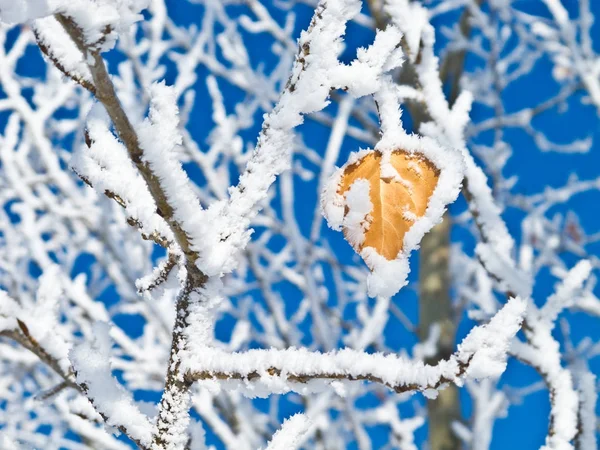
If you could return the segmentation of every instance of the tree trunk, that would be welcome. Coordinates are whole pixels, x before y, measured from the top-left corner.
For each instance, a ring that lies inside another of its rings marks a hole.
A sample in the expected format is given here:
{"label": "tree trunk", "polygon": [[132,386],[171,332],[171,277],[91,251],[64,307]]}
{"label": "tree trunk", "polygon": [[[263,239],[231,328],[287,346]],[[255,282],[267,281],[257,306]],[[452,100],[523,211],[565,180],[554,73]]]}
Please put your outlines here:
{"label": "tree trunk", "polygon": [[[438,352],[426,361],[433,365],[440,360],[447,358],[452,354],[455,344],[456,325],[453,319],[453,315],[450,294],[449,264],[450,218],[447,212],[442,222],[425,235],[421,244],[420,259],[419,336],[422,342],[427,339],[433,325],[438,324],[441,332],[438,344]],[[441,391],[436,399],[427,401],[429,433],[429,450],[454,450],[460,448],[460,442],[452,430],[452,423],[460,418],[460,407],[457,387],[453,384]]]}

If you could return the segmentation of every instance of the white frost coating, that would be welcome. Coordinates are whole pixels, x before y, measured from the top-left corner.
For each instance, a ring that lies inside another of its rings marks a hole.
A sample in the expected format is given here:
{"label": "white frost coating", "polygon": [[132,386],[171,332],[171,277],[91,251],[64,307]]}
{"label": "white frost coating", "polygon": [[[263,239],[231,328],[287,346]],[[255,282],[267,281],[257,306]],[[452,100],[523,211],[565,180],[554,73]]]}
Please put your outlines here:
{"label": "white frost coating", "polygon": [[[219,383],[222,388],[239,389],[248,397],[267,397],[273,393],[302,392],[323,392],[330,386],[331,380],[314,379],[304,384],[287,380],[288,376],[298,374],[318,377],[320,374],[339,375],[354,377],[373,376],[392,386],[416,385],[418,389],[427,389],[429,385],[435,383],[442,377],[454,380],[458,374],[459,366],[455,359],[441,362],[438,366],[427,366],[423,363],[394,355],[369,354],[351,349],[345,349],[328,353],[316,353],[303,348],[292,348],[284,350],[251,350],[241,353],[229,353],[211,348],[205,348],[202,352],[185,358],[185,364],[190,366],[189,370],[194,372],[223,373],[237,373],[245,377],[252,373],[258,373],[260,378],[249,380],[238,380],[232,379]],[[269,371],[272,367],[283,371],[280,377],[271,375]],[[210,379],[199,383],[213,383]]]}
{"label": "white frost coating", "polygon": [[520,329],[527,305],[526,301],[518,297],[509,300],[503,309],[499,311],[485,328],[475,327],[458,347],[459,360],[463,362],[470,360],[467,370],[467,377],[479,379],[490,377],[499,377],[504,371],[506,367],[506,359],[512,338]]}
{"label": "white frost coating", "polygon": [[64,329],[59,326],[59,316],[60,299],[63,294],[63,289],[61,284],[60,269],[56,266],[48,266],[40,278],[34,302],[21,305],[8,296],[5,291],[0,290],[0,331],[7,330],[16,330],[20,328],[17,319],[25,325],[30,336],[43,345],[44,350],[56,360],[63,373],[68,373],[70,366],[68,359],[69,348],[68,337],[63,334]]}
{"label": "white frost coating", "polygon": [[85,62],[83,55],[76,45],[59,22],[55,18],[50,16],[35,20],[32,25],[38,39],[48,50],[53,58],[58,61],[65,71],[77,78],[93,84],[92,76],[88,66]]}
{"label": "white frost coating", "polygon": [[360,303],[357,308],[357,317],[363,325],[361,329],[353,329],[345,340],[343,341],[353,348],[357,349],[365,349],[370,345],[374,344],[380,341],[384,329],[388,321],[389,315],[390,297],[378,297],[372,312],[368,310],[366,303]]}
{"label": "white frost coating", "polygon": [[[174,311],[171,294],[160,294],[174,287],[164,285],[152,294],[156,301],[136,301],[132,280],[149,271],[154,258],[150,251],[152,244],[133,237],[137,234],[124,222],[124,210],[111,201],[74,182],[63,162],[71,152],[71,137],[81,132],[81,118],[89,98],[88,94],[61,79],[53,68],[45,77],[21,77],[18,72],[28,61],[32,42],[28,26],[16,27],[6,37],[6,26],[0,33],[7,40],[0,48],[0,71],[7,98],[0,99],[0,108],[10,115],[9,123],[1,138],[1,179],[5,214],[2,223],[2,286],[26,308],[35,303],[37,283],[30,268],[37,263],[43,270],[54,261],[67,270],[81,254],[91,254],[90,276],[65,273],[60,281],[66,294],[61,298],[57,333],[87,337],[92,334],[89,317],[138,314],[144,319],[143,335],[138,339],[112,330],[118,348],[112,360],[114,370],[123,371],[124,385],[134,392],[145,387],[159,391],[165,372],[164,361],[169,354]],[[244,5],[262,39],[271,39],[278,63],[275,68],[261,66],[262,54],[249,57],[244,48],[252,45],[246,33],[240,35],[238,8],[233,13],[221,0],[202,2],[202,24],[186,26],[168,13],[164,0],[153,0],[148,21],[128,36],[117,51],[126,59],[112,76],[119,95],[135,126],[148,98],[138,101],[140,84],[146,86],[163,73],[165,64],[176,63],[178,71],[174,85],[181,87],[182,131],[186,143],[183,157],[207,174],[207,183],[193,189],[202,201],[225,200],[230,179],[229,167],[245,163],[251,155],[245,132],[263,121],[255,114],[257,109],[270,110],[287,78],[296,46],[294,16],[271,18],[272,8],[262,16],[255,12],[261,0],[246,0]],[[231,260],[239,262],[239,270],[219,290],[233,301],[223,300],[217,317],[232,314],[243,333],[233,332],[228,342],[209,342],[222,350],[233,351],[255,346],[284,348],[310,342],[312,349],[334,346],[340,341],[356,349],[368,348],[369,343],[393,353],[397,343],[386,342],[376,333],[384,324],[389,309],[410,330],[414,326],[386,296],[374,302],[365,300],[364,280],[368,272],[354,264],[343,264],[320,232],[322,223],[312,227],[318,231],[307,240],[306,229],[299,230],[292,210],[294,202],[303,201],[291,188],[293,178],[324,173],[328,178],[336,160],[337,151],[328,152],[324,158],[321,145],[313,150],[295,139],[293,153],[299,156],[295,174],[284,177],[282,188],[271,192],[266,198],[291,207],[284,210],[283,216],[270,208],[251,221],[264,230],[240,257],[232,253]],[[31,392],[32,380],[42,393],[54,387],[57,379],[33,353],[3,340],[0,352],[8,375],[0,402],[9,400],[11,423],[24,425],[1,431],[17,444],[27,445],[28,432],[47,420],[52,427],[50,434],[36,432],[36,448],[80,445],[71,441],[72,433],[65,434],[67,427],[95,448],[121,449],[126,446],[105,432],[99,415],[79,410],[70,400],[74,395],[83,404],[83,397],[71,389],[64,390],[47,402],[29,400],[18,391]],[[565,258],[560,253],[564,243],[568,252],[583,255],[588,242],[599,237],[587,234],[584,227],[570,228],[570,221],[558,220],[548,209],[551,203],[569,199],[571,195],[550,188],[537,195],[514,195],[514,179],[506,178],[505,159],[512,153],[508,145],[500,142],[493,147],[473,146],[494,178],[494,196],[503,204],[523,210],[530,227],[514,233],[525,235],[519,240],[519,268],[530,273],[548,269],[564,279]],[[544,52],[540,38],[531,49],[527,30],[531,20],[552,25],[551,20],[519,14],[504,0],[493,2],[499,9],[490,28],[486,24],[490,8],[479,9],[473,4],[468,6],[474,39],[467,42],[456,27],[449,29],[450,50],[464,48],[493,62],[475,76],[478,81],[472,84],[479,105],[496,98],[491,80],[504,84],[516,79],[529,60],[533,61]],[[387,392],[384,388],[341,381],[330,383],[324,395],[312,396],[309,410],[323,435],[324,442],[335,444],[354,439],[360,449],[371,448],[371,433],[363,431],[369,425],[362,414],[374,409],[357,408],[352,400],[366,389]],[[265,432],[277,429],[272,422],[278,403],[275,395],[268,411],[232,392],[230,409],[240,416],[239,427],[232,427],[215,408],[215,397],[204,389],[193,386],[192,394],[206,393],[201,419],[227,448],[250,450],[263,445]],[[554,110],[578,100],[590,101],[578,90],[574,97],[569,91],[581,86],[568,64],[572,59],[565,59],[566,78],[558,97],[515,113],[504,111],[480,123],[477,110],[469,129],[470,142],[489,141],[497,128],[496,139],[501,137],[503,128],[515,126],[525,129],[537,111],[548,106]],[[494,315],[500,303],[494,293],[496,274],[485,274],[478,258],[474,258],[470,255],[454,267],[457,294],[479,313],[476,320],[482,321]],[[365,140],[373,148],[376,132],[370,99],[354,102],[352,95],[341,95],[355,104],[347,110],[341,106],[317,113],[316,118],[327,127],[337,117],[330,141],[338,146],[344,136]],[[216,82],[209,84],[215,127],[208,134],[207,146],[198,147],[183,126],[195,105],[205,100],[205,92],[184,92],[196,78],[198,65],[206,68]],[[565,336],[564,358],[548,357],[558,365],[563,364],[573,374],[579,402],[580,425],[594,431],[595,425],[582,419],[584,406],[594,416],[593,407],[582,402],[595,397],[593,379],[588,392],[581,391],[575,359],[587,359],[590,355],[584,346],[571,352]],[[445,127],[459,135],[467,115],[468,96],[461,96],[443,119],[429,136],[438,140],[442,147],[456,147],[444,133]],[[371,424],[392,427],[388,445],[404,448],[413,438],[410,428],[406,439],[392,423],[398,415],[398,404],[408,399],[408,395],[395,395],[389,392],[380,400],[391,407]],[[415,101],[438,112],[439,101],[428,86],[426,96],[418,82],[414,87],[403,86],[396,89],[398,96]],[[590,1],[582,0],[578,19],[574,15],[566,21],[583,51],[592,16],[583,14]],[[589,313],[600,313],[600,301],[592,294],[594,279],[585,284],[584,298],[577,291],[575,306]],[[350,336],[342,331],[337,310],[356,302],[359,306]],[[229,82],[243,90],[245,99],[236,105],[225,104],[217,85]],[[10,312],[15,304],[0,304],[7,327],[17,329],[3,335],[20,337],[15,317],[23,317],[19,308],[16,315]],[[101,303],[93,300],[104,288],[117,289],[120,300],[107,311]],[[297,309],[280,293],[281,281],[293,284],[303,297]],[[464,6],[463,0],[427,3],[435,15]],[[472,436],[478,436],[476,448],[487,449],[486,435],[477,428],[482,415],[474,411]],[[456,218],[459,226],[477,241],[478,233],[465,211]],[[210,317],[203,311],[195,317],[207,332],[198,336],[213,336]],[[558,411],[552,413],[567,423],[579,412],[568,408]],[[395,106],[381,103],[385,130]],[[505,251],[511,258],[515,254],[497,244],[491,257],[504,263],[497,255]],[[563,391],[557,398],[573,398],[569,383],[558,385]],[[185,422],[182,414],[180,422],[168,427],[181,437]],[[349,410],[349,414],[329,416],[328,409],[339,407]],[[515,390],[517,400],[541,386]],[[372,25],[372,19],[363,14],[357,17],[359,26]],[[395,175],[389,164],[382,163],[383,176]],[[563,445],[579,437],[562,433]],[[556,36],[545,36],[544,41],[559,46]],[[463,88],[470,77],[468,69],[460,81]],[[513,19],[521,32],[515,42]],[[495,395],[483,399],[493,408]],[[527,319],[528,324],[540,318],[532,313]],[[57,413],[28,415],[49,409]],[[319,319],[329,331],[320,333]],[[334,309],[323,314],[321,304]],[[495,65],[488,51],[499,56]],[[169,282],[176,282],[177,275],[174,269]],[[420,38],[410,38],[407,28],[407,41],[418,42]],[[178,405],[178,412],[187,408],[187,403]],[[505,275],[507,286],[516,283]],[[257,296],[264,297],[265,302],[251,300]],[[435,395],[436,390],[425,390],[426,395]],[[193,435],[191,449],[199,443]],[[343,111],[353,113],[349,122]],[[193,424],[188,433],[201,428]],[[414,57],[414,52],[407,50],[407,58]],[[257,174],[270,173],[257,167]],[[504,102],[498,97],[498,112]],[[311,321],[317,328],[305,329]],[[490,383],[494,392],[499,392],[495,383]],[[168,415],[169,419],[180,418],[179,414]],[[333,294],[338,301],[328,302]],[[147,411],[150,418],[157,411]],[[322,0],[323,4],[339,0]],[[169,400],[178,404],[177,396]],[[597,71],[589,71],[592,79]],[[322,339],[331,335],[335,340]]]}
{"label": "white frost coating", "polygon": [[70,356],[75,370],[78,384],[86,386],[87,395],[98,412],[104,416],[108,425],[116,427],[125,427],[129,436],[146,446],[150,444],[152,438],[153,426],[147,417],[139,411],[131,395],[112,375],[110,361],[110,352],[112,344],[109,334],[109,325],[98,321],[94,326],[93,341],[76,346],[71,351]]}
{"label": "white frost coating", "polygon": [[0,290],[0,331],[11,330],[16,329],[18,325],[16,319],[18,316],[18,312],[20,308],[19,304],[10,297],[8,295],[4,290]]}
{"label": "white frost coating", "polygon": [[[200,383],[217,388],[239,389],[246,395],[252,397],[265,397],[275,393],[283,393],[294,391],[302,393],[321,392],[329,388],[335,376],[351,379],[360,379],[368,376],[392,387],[412,386],[414,390],[424,391],[438,385],[441,381],[461,384],[463,376],[480,378],[499,375],[505,369],[508,346],[519,329],[527,305],[523,300],[516,298],[510,300],[491,320],[488,324],[475,327],[463,341],[456,354],[434,366],[393,354],[385,355],[381,353],[368,354],[350,348],[326,353],[312,352],[304,348],[279,350],[251,350],[241,353],[230,353],[211,347],[203,346],[199,343],[182,357],[182,369],[193,373],[212,374],[216,373],[235,374],[241,379],[231,379],[215,384],[209,376],[201,376]],[[314,377],[303,384],[288,378],[295,375]],[[466,372],[461,372],[461,367],[466,367]]]}
{"label": "white frost coating", "polygon": [[484,243],[478,243],[475,250],[476,254],[484,266],[489,272],[497,275],[497,288],[503,292],[507,292],[521,296],[525,298],[531,296],[532,282],[527,273],[518,269],[514,260],[506,255],[502,252],[497,251],[497,248],[490,244]]}
{"label": "white frost coating", "polygon": [[468,181],[468,190],[472,197],[473,206],[470,208],[477,213],[477,221],[481,227],[486,239],[495,250],[506,259],[511,259],[514,246],[514,241],[500,216],[501,211],[495,203],[491,189],[487,183],[487,178],[480,167],[478,167],[470,153],[465,148],[463,152],[466,165],[466,171],[465,175]]}
{"label": "white frost coating", "polygon": [[60,320],[59,316],[60,298],[64,295],[63,288],[61,284],[61,269],[57,266],[51,266],[44,271],[39,281],[35,304],[29,309],[24,310],[20,318],[28,327],[29,332],[36,341],[43,344],[44,350],[58,361],[63,373],[69,373],[70,365],[68,359],[68,355],[70,347],[67,336],[61,334],[62,329],[59,325]]}
{"label": "white frost coating", "polygon": [[441,327],[439,323],[435,323],[429,327],[429,331],[427,335],[427,339],[416,344],[415,345],[412,350],[413,356],[416,359],[421,360],[425,360],[435,355],[438,349],[438,345],[439,339],[441,335]]}
{"label": "white frost coating", "polygon": [[[83,29],[84,37],[89,45],[95,45],[103,51],[110,50],[114,45],[117,39],[119,33],[125,32],[136,22],[142,19],[141,11],[148,7],[149,0],[96,0],[91,6],[89,0],[67,0],[65,6],[63,6],[65,13],[74,19],[78,26]],[[111,31],[108,35],[104,35],[104,31],[109,27]]]}
{"label": "white frost coating", "polygon": [[[397,405],[392,401],[387,401],[382,405],[373,410],[361,412],[363,423],[367,425],[374,424],[385,424],[389,425],[396,439],[393,443],[394,447],[400,450],[419,450],[414,441],[415,437],[415,431],[425,423],[425,418],[419,415],[409,418],[401,417],[398,411]],[[370,442],[366,441],[368,445],[358,448],[371,448]]]}
{"label": "white frost coating", "polygon": [[346,232],[346,236],[352,246],[359,246],[364,242],[365,234],[369,227],[369,216],[373,207],[369,196],[370,186],[369,181],[364,179],[358,179],[353,183],[345,194],[345,205],[348,209],[343,221],[343,225]]}
{"label": "white frost coating", "polygon": [[492,433],[495,420],[499,417],[505,417],[509,403],[506,393],[496,389],[496,380],[487,379],[479,382],[468,381],[466,385],[474,404],[473,422],[471,430],[467,428],[463,425],[453,424],[453,428],[460,436],[465,443],[470,444],[469,448],[473,450],[489,450],[492,439]]}
{"label": "white frost coating", "polygon": [[22,446],[21,448],[16,442],[11,439],[6,435],[2,434],[0,434],[0,448],[4,449],[5,450],[22,450]]}
{"label": "white frost coating", "polygon": [[55,11],[61,0],[0,0],[0,22],[9,24],[24,23],[34,19],[50,15]]}
{"label": "white frost coating", "polygon": [[214,337],[214,326],[215,320],[214,315],[218,306],[222,304],[223,300],[222,292],[222,280],[214,276],[208,280],[203,288],[200,292],[191,292],[190,299],[188,326],[184,331],[187,335],[187,344],[186,351],[192,354],[201,354],[207,346],[213,345]]}
{"label": "white frost coating", "polygon": [[311,420],[304,414],[296,414],[285,420],[281,427],[273,436],[266,449],[267,450],[296,450],[301,446],[312,424]]}
{"label": "white frost coating", "polygon": [[581,425],[581,431],[578,437],[579,448],[584,449],[597,449],[596,431],[597,427],[596,406],[598,395],[596,389],[596,376],[588,371],[586,371],[578,377],[578,388],[580,401],[579,414]]}
{"label": "white frost coating", "polygon": [[337,231],[341,231],[344,219],[344,206],[345,200],[343,196],[338,193],[339,186],[343,177],[343,171],[338,169],[334,171],[327,181],[324,184],[320,200],[320,206],[322,213],[327,220],[327,223],[330,228]]}
{"label": "white frost coating", "polygon": [[385,31],[378,30],[373,44],[366,49],[362,48],[357,50],[357,58],[348,66],[340,64],[330,71],[330,75],[334,87],[346,89],[349,94],[355,97],[359,97],[372,94],[379,89],[383,74],[398,67],[402,64],[402,54],[399,44],[403,34],[394,26],[389,26]]}
{"label": "white frost coating", "polygon": [[512,352],[519,358],[536,368],[543,376],[552,394],[551,417],[553,434],[547,436],[545,450],[554,450],[573,449],[571,442],[576,435],[577,431],[579,399],[574,387],[571,372],[562,366],[561,361],[560,344],[552,337],[552,325],[538,320],[529,320],[531,315],[533,319],[537,316],[534,304],[530,304],[527,315],[529,330],[527,331],[530,344],[524,344],[517,341],[513,342]]}
{"label": "white frost coating", "polygon": [[110,120],[103,106],[99,103],[94,105],[88,116],[87,124],[87,131],[91,143],[90,147],[84,146],[74,153],[71,164],[76,171],[87,179],[98,193],[102,195],[107,191],[111,192],[117,195],[124,201],[127,214],[141,225],[141,231],[148,235],[156,233],[165,238],[170,242],[175,241],[171,230],[162,217],[156,214],[156,204],[146,184],[129,157],[126,148],[115,137],[110,130]]}
{"label": "white frost coating", "polygon": [[413,62],[418,55],[421,41],[422,29],[429,25],[427,9],[423,7],[420,3],[410,2],[407,0],[387,0],[385,9],[386,13],[390,15],[392,23],[397,24],[404,34],[410,52],[408,56]]}
{"label": "white frost coating", "polygon": [[152,85],[149,91],[151,97],[149,116],[138,128],[138,137],[140,146],[143,150],[143,158],[149,165],[151,170],[158,178],[170,205],[173,209],[174,218],[189,238],[192,249],[201,250],[202,246],[196,245],[203,240],[203,235],[199,232],[203,218],[200,202],[193,190],[192,185],[177,156],[177,152],[182,142],[182,136],[179,130],[179,111],[177,105],[177,94],[173,88],[166,86],[164,82]]}
{"label": "white frost coating", "polygon": [[550,11],[558,27],[561,39],[548,39],[547,50],[553,57],[555,65],[554,72],[559,81],[572,72],[579,76],[587,91],[591,103],[595,105],[600,115],[600,82],[599,77],[600,69],[597,57],[592,50],[590,42],[591,34],[591,25],[593,21],[593,16],[588,4],[586,9],[582,4],[580,20],[588,23],[588,35],[581,40],[587,39],[587,45],[581,45],[576,37],[579,30],[569,19],[569,13],[560,0],[542,0]]}
{"label": "white frost coating", "polygon": [[576,302],[584,283],[589,277],[592,270],[592,266],[590,262],[586,260],[581,260],[569,271],[565,278],[556,290],[554,294],[547,299],[546,303],[540,311],[543,320],[552,323],[556,320],[560,312],[564,309],[573,306]]}
{"label": "white frost coating", "polygon": [[[103,51],[111,49],[115,44],[118,34],[128,30],[131,25],[142,19],[140,12],[148,6],[150,0],[0,0],[0,22],[13,24],[29,22],[33,20],[49,16],[57,13],[61,13],[73,19],[82,31],[86,44],[94,46]],[[106,29],[110,32],[105,35]]]}
{"label": "white frost coating", "polygon": [[350,154],[347,162],[342,168],[338,168],[333,172],[324,186],[320,199],[320,204],[321,210],[327,221],[328,226],[332,229],[341,232],[344,220],[345,197],[338,192],[340,184],[343,178],[344,168],[357,162],[372,151],[369,149],[364,149]]}

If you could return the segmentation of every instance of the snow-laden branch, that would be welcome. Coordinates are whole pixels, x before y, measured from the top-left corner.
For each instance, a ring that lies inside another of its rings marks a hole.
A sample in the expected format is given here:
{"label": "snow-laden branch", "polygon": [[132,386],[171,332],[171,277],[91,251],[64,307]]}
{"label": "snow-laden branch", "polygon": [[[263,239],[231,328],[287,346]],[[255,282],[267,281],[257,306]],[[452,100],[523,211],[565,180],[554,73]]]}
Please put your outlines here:
{"label": "snow-laden branch", "polygon": [[[107,330],[100,321],[96,325],[96,339],[89,349],[86,343],[69,351],[70,344],[57,332],[58,324],[56,314],[58,299],[63,294],[60,284],[60,277],[56,267],[45,272],[40,282],[36,303],[26,310],[0,290],[0,336],[8,337],[30,351],[64,380],[40,396],[45,399],[56,395],[67,388],[73,388],[85,395],[94,405],[99,414],[98,419],[102,419],[109,425],[115,427],[132,439],[143,449],[151,436],[151,424],[139,411],[133,403],[131,396],[112,376],[109,362],[111,341],[106,334]],[[76,365],[78,372],[70,365],[69,356]],[[82,401],[88,401],[82,397]]]}
{"label": "snow-laden branch", "polygon": [[131,160],[124,145],[115,138],[110,129],[110,120],[101,104],[96,104],[88,115],[86,131],[86,145],[76,151],[71,161],[74,170],[89,184],[100,193],[114,199],[125,208],[128,215],[128,222],[132,223],[139,227],[142,234],[146,237],[157,241],[163,245],[171,248],[174,240],[174,235],[165,220],[156,212],[157,208],[155,201],[144,180]]}
{"label": "snow-laden branch", "polygon": [[60,271],[54,266],[44,272],[40,279],[35,300],[29,305],[23,306],[7,295],[5,291],[0,291],[0,332],[23,345],[34,353],[69,383],[72,383],[71,370],[68,355],[70,346],[66,336],[56,332],[59,321],[59,308],[60,298],[63,294],[63,288],[60,281]]}
{"label": "snow-laden branch", "polygon": [[585,260],[581,260],[570,270],[556,290],[554,294],[549,297],[540,311],[540,320],[544,321],[549,324],[553,324],[563,310],[576,304],[578,299],[582,295],[581,291],[584,283],[589,277],[591,273],[592,267],[589,261]]}
{"label": "snow-laden branch", "polygon": [[[121,143],[112,136],[101,114],[91,115],[89,146],[93,145],[95,139],[100,139],[111,148],[114,152],[100,151],[99,155],[87,153],[75,160],[75,164],[96,174],[95,181],[100,183],[99,190],[104,190],[117,201],[129,198],[123,205],[133,210],[132,219],[147,237],[166,245],[173,239],[179,248],[171,250],[179,254],[180,248],[189,264],[187,275],[196,279],[195,284],[200,285],[204,282],[205,276],[195,268],[194,261],[198,258],[191,244],[192,234],[191,227],[185,228],[181,221],[189,221],[189,216],[200,212],[199,203],[189,187],[189,181],[181,166],[170,153],[182,141],[177,129],[177,108],[167,88],[161,90],[159,86],[154,88],[155,98],[150,117],[141,127],[145,127],[143,141],[140,135],[140,130],[136,130],[118,98],[100,53],[105,48],[90,42],[90,16],[81,9],[81,14],[57,14],[53,17],[64,29],[76,48],[66,44],[54,50],[51,42],[60,42],[61,30],[49,28],[45,21],[39,25],[46,35],[40,34],[39,44],[63,73],[69,68],[88,67],[70,75],[76,81],[87,78],[87,71],[91,74],[92,84],[87,80],[82,85],[90,90],[104,107],[113,124]],[[146,185],[146,190],[138,177],[132,171],[124,180],[119,172],[128,168],[131,164],[122,160],[121,146],[126,148],[130,159],[134,164]],[[112,173],[95,167],[92,160],[101,156],[113,169]],[[187,189],[186,202],[176,204],[173,188]],[[155,133],[155,124],[159,121],[171,131],[165,138]],[[103,31],[103,38],[108,39],[113,29],[120,29],[122,25],[112,24]],[[127,194],[129,178],[138,194]],[[161,225],[162,219],[167,223],[169,230]],[[134,7],[124,3],[123,8]],[[123,13],[125,21],[130,17]],[[49,24],[54,19],[46,18]],[[154,217],[154,210],[160,217]],[[85,172],[82,177],[87,180]],[[107,13],[106,17],[114,17]]]}
{"label": "snow-laden branch", "polygon": [[251,350],[241,353],[230,353],[208,348],[186,357],[183,367],[189,372],[185,377],[191,381],[219,381],[225,387],[242,389],[249,396],[259,396],[294,391],[302,393],[320,391],[341,381],[369,381],[385,385],[398,393],[419,391],[434,395],[434,391],[449,383],[461,384],[464,378],[498,377],[505,369],[507,352],[511,341],[519,330],[526,306],[526,301],[516,298],[510,300],[492,319],[488,324],[474,328],[459,346],[457,352],[449,359],[433,366],[393,355],[371,354],[349,349],[325,353],[315,353],[304,349],[270,350]]}
{"label": "snow-laden branch", "polygon": [[150,421],[139,409],[134,403],[132,395],[121,386],[113,375],[110,363],[110,351],[112,344],[109,334],[109,328],[107,324],[99,322],[94,325],[94,337],[92,342],[80,344],[71,350],[70,356],[76,375],[76,380],[95,408],[105,420],[108,425],[113,426],[121,430],[141,448],[149,448],[153,433],[153,427]]}
{"label": "snow-laden branch", "polygon": [[493,264],[499,269],[494,272],[511,278],[514,295],[529,296],[530,292],[527,287],[527,280],[516,269],[510,257],[514,242],[500,216],[500,211],[495,203],[484,172],[478,167],[466,146],[464,135],[469,116],[472,99],[470,92],[462,92],[451,109],[442,88],[438,60],[434,53],[435,32],[422,10],[423,6],[417,3],[408,4],[403,0],[387,0],[384,7],[394,23],[407,35],[414,35],[417,29],[421,36],[420,60],[414,65],[424,98],[425,105],[432,120],[421,125],[420,131],[424,134],[432,137],[447,147],[461,150],[465,165],[464,193],[467,198],[471,210],[484,238],[484,242],[478,245],[478,255],[489,264]]}

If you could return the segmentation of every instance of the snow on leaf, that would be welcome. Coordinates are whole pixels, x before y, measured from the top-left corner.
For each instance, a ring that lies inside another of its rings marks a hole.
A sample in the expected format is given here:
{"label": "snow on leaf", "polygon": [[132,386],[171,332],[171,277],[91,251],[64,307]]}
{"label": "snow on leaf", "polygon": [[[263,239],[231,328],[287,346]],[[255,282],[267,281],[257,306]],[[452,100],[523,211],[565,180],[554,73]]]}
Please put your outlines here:
{"label": "snow on leaf", "polygon": [[[381,125],[385,132],[374,150],[362,150],[350,156],[348,162],[333,174],[324,189],[321,198],[321,208],[331,228],[343,231],[346,238],[361,256],[372,272],[367,280],[368,296],[393,296],[405,285],[410,269],[408,259],[412,251],[418,249],[423,236],[442,220],[446,207],[457,198],[464,172],[464,163],[461,154],[451,148],[443,148],[434,140],[406,134],[399,124],[388,126],[392,122],[386,121]],[[386,107],[386,117],[393,113],[394,108],[387,107],[383,101],[379,104]]]}
{"label": "snow on leaf", "polygon": [[[372,207],[369,217],[362,220],[369,220],[362,242],[351,235],[351,229],[344,224],[343,228],[346,238],[359,254],[364,247],[371,247],[388,260],[396,259],[403,246],[404,236],[417,219],[424,215],[427,208],[428,201],[433,193],[439,177],[439,171],[431,162],[421,155],[410,153],[400,149],[391,153],[390,163],[396,173],[387,174],[382,172],[385,168],[385,161],[380,152],[371,152],[355,163],[349,165],[345,168],[338,192],[342,195],[346,194],[358,180],[367,180],[370,188],[369,195]],[[351,215],[356,206],[347,201],[345,218]]]}

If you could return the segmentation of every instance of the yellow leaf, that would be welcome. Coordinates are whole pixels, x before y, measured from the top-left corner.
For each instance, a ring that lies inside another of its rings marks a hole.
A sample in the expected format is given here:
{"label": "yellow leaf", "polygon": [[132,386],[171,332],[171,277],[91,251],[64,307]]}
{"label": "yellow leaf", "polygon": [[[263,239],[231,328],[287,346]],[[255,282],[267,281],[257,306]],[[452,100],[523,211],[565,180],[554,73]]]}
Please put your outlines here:
{"label": "yellow leaf", "polygon": [[[404,236],[416,220],[424,215],[430,198],[437,184],[440,172],[431,162],[421,155],[406,152],[402,150],[394,150],[389,161],[399,176],[383,180],[381,173],[382,154],[375,151],[368,154],[357,162],[348,166],[344,171],[337,192],[343,196],[357,179],[366,179],[369,183],[369,195],[372,207],[369,219],[370,223],[366,232],[364,241],[354,248],[359,254],[364,247],[371,247],[388,260],[394,260],[402,249]],[[347,229],[343,230],[347,239]],[[348,213],[347,207],[344,216]]]}

